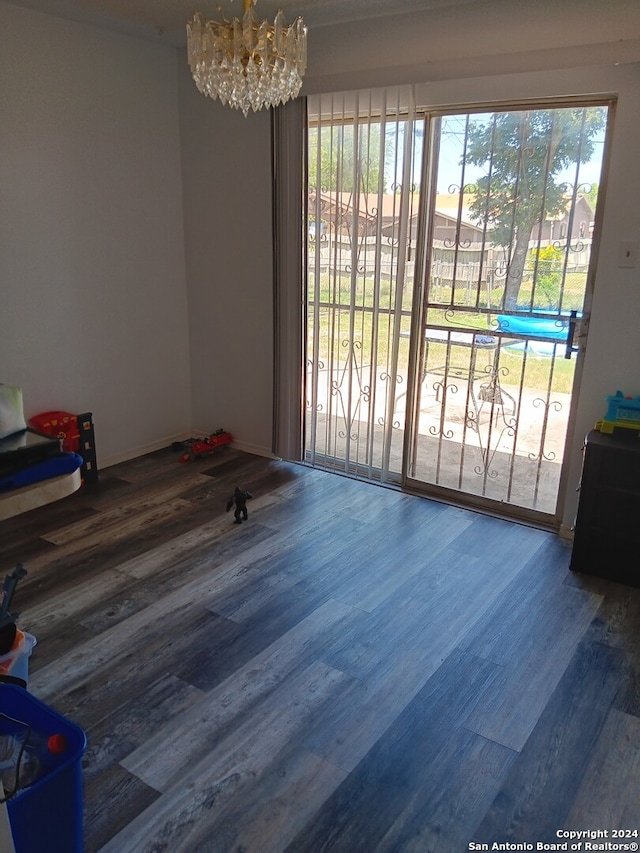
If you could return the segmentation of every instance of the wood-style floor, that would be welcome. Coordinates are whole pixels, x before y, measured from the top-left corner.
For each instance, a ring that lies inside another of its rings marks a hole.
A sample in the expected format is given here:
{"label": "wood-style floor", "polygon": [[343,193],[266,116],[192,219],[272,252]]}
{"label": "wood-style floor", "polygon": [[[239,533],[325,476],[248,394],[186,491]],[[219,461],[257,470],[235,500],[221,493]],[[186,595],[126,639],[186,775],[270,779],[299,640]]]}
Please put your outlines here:
{"label": "wood-style floor", "polygon": [[[85,851],[157,851],[308,851],[458,853],[499,842],[560,843],[563,830],[639,830],[640,822],[640,590],[569,573],[569,547],[550,533],[329,474],[224,448],[209,458],[181,465],[171,448],[101,472],[100,483],[58,503],[0,523],[0,571],[7,574],[19,560],[29,572],[13,596],[20,626],[38,638],[30,663],[29,691],[86,729],[89,744],[83,763]],[[237,526],[224,507],[236,484],[252,492],[248,521]]]}

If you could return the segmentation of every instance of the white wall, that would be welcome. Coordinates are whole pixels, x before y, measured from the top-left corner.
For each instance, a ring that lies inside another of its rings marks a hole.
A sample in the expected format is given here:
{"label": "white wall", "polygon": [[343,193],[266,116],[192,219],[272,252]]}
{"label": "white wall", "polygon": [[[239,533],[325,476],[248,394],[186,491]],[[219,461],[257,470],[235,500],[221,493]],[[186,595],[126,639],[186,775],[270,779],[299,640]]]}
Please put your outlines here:
{"label": "white wall", "polygon": [[26,416],[52,409],[93,412],[99,466],[133,455],[189,433],[191,422],[188,335],[183,241],[176,50],[0,3],[0,381],[23,386]]}
{"label": "white wall", "polygon": [[449,4],[424,3],[425,9],[312,29],[309,34],[309,67],[305,82],[306,93],[345,91],[357,88],[427,81],[431,83],[553,69],[567,69],[640,60],[640,7],[637,0],[492,0],[468,2],[454,0]]}
{"label": "white wall", "polygon": [[198,93],[184,61],[179,68],[185,239],[189,311],[194,433],[201,434],[223,427],[232,433],[236,447],[265,455],[271,452],[273,401],[273,277],[270,134],[270,113],[264,110],[245,116]]}

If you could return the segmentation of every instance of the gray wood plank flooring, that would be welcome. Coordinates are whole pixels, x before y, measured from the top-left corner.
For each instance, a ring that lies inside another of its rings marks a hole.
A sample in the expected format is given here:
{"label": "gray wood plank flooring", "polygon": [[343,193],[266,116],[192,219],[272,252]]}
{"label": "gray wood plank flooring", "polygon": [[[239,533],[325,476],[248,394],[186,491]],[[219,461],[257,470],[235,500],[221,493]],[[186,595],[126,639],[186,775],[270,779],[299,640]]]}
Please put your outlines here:
{"label": "gray wood plank flooring", "polygon": [[[226,446],[207,458],[182,465],[170,448],[100,472],[100,482],[52,505],[0,523],[0,570],[8,574],[19,560],[29,572],[13,596],[20,626],[39,640],[30,661],[29,691],[86,729],[89,745],[83,761],[85,850],[89,853],[139,853],[164,850],[188,853],[290,853],[301,851],[448,853],[492,847],[493,843],[558,843],[557,830],[640,830],[640,590],[569,572],[570,547],[550,533],[296,465],[255,457]],[[250,490],[249,520],[238,526],[224,508],[236,485]]]}

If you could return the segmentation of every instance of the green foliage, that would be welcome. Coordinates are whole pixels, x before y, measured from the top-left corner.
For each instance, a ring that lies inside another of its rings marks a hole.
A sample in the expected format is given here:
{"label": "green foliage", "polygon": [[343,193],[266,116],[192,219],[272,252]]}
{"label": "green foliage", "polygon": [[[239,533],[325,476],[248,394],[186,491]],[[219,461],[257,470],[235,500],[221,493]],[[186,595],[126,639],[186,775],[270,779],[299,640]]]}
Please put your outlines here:
{"label": "green foliage", "polygon": [[317,126],[309,128],[308,149],[309,187],[340,192],[352,192],[355,186],[360,192],[371,193],[377,192],[381,172],[380,159],[380,123],[359,125],[357,135],[352,124]]}
{"label": "green foliage", "polygon": [[558,248],[550,245],[545,247],[531,250],[530,257],[530,268],[535,280],[536,307],[547,307],[555,309],[559,307],[563,270],[564,252]]}
{"label": "green foliage", "polygon": [[593,212],[595,213],[596,208],[599,189],[599,184],[594,182],[593,184],[589,185],[589,192],[583,192],[584,196],[588,202]]}
{"label": "green foliage", "polygon": [[[355,186],[363,193],[399,192],[396,182],[404,172],[405,136],[408,124],[405,120],[382,124],[377,121],[362,121],[354,134],[354,125],[347,122],[340,124],[310,126],[308,140],[308,183],[310,188],[318,188],[325,191],[352,192]],[[422,126],[413,126],[413,145],[421,151],[423,134]]]}
{"label": "green foliage", "polygon": [[509,246],[513,242],[513,230],[526,229],[528,237],[537,221],[560,215],[566,208],[566,186],[556,180],[557,174],[575,164],[589,162],[594,150],[593,138],[603,127],[607,116],[604,107],[495,113],[486,120],[471,122],[466,158],[467,163],[486,168],[486,174],[476,180],[477,193],[471,205],[471,211],[478,222],[488,222],[492,227],[492,239],[501,246]]}
{"label": "green foliage", "polygon": [[567,210],[567,186],[557,178],[565,170],[590,160],[594,150],[594,137],[605,127],[606,107],[584,107],[547,110],[527,110],[491,114],[470,123],[465,162],[482,168],[486,173],[476,180],[476,193],[469,210],[475,221],[490,226],[492,242],[511,249],[511,258],[505,291],[505,307],[514,308],[517,303],[532,230],[538,222],[559,217]]}

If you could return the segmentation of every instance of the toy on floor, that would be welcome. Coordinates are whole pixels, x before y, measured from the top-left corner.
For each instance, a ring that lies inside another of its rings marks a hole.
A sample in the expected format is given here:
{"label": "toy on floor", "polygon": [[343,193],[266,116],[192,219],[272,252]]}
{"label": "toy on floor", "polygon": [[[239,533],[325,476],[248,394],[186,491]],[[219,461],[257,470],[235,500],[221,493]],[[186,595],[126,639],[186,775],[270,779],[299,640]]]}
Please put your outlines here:
{"label": "toy on floor", "polygon": [[16,624],[17,614],[9,611],[16,586],[19,580],[24,577],[27,573],[22,564],[18,564],[12,573],[6,576],[4,582],[0,596],[0,655],[4,655],[12,649],[16,638],[17,631]]}
{"label": "toy on floor", "polygon": [[623,395],[622,391],[618,390],[615,395],[606,397],[608,404],[608,408],[604,418],[595,424],[595,429],[605,433],[613,433],[615,428],[619,427],[634,430],[640,433],[640,396],[633,397]]}
{"label": "toy on floor", "polygon": [[175,443],[175,448],[185,448],[185,452],[180,458],[180,462],[186,462],[194,460],[198,456],[213,453],[217,448],[230,443],[232,440],[231,434],[220,428],[214,433],[202,439],[190,439],[184,442],[179,442]]}
{"label": "toy on floor", "polygon": [[[5,577],[4,583],[0,595],[0,683],[18,684],[21,688],[27,688],[29,658],[36,643],[35,637],[19,629],[16,624],[18,614],[10,611],[11,602],[18,581],[28,573],[21,563],[17,565],[13,572]],[[0,842],[0,849],[4,851],[4,848]],[[8,719],[3,713],[0,717]]]}
{"label": "toy on floor", "polygon": [[246,501],[252,497],[251,493],[236,487],[233,495],[229,500],[226,507],[228,513],[234,504],[236,508],[234,513],[235,517],[234,524],[241,524],[243,519],[248,520],[248,514]]}

